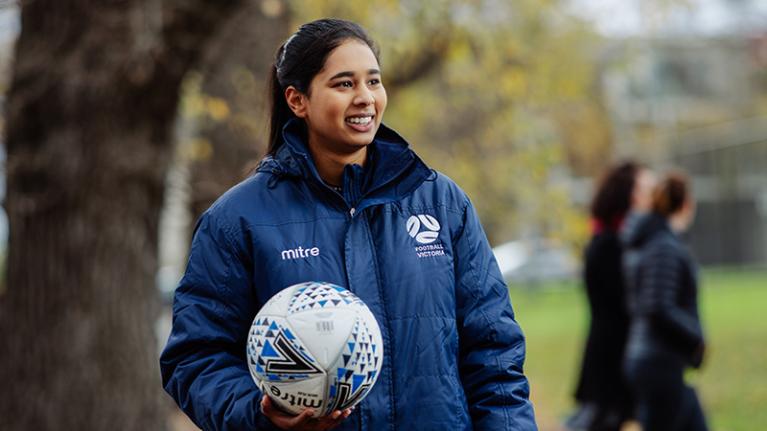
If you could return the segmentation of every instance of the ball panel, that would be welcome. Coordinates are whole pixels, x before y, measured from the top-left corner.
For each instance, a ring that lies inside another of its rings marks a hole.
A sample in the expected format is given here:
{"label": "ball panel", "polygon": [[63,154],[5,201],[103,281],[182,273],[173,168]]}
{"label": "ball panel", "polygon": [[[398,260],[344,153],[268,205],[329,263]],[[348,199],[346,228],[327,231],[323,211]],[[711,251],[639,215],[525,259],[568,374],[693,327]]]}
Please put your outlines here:
{"label": "ball panel", "polygon": [[304,409],[309,408],[315,409],[314,417],[323,416],[326,410],[326,392],[325,388],[327,379],[323,376],[316,376],[301,381],[289,382],[265,382],[262,388],[263,392],[269,395],[282,410],[292,414],[300,414]]}
{"label": "ball panel", "polygon": [[288,315],[291,314],[309,310],[320,310],[329,307],[336,307],[350,305],[362,304],[361,300],[352,293],[341,287],[325,283],[307,283],[296,288],[289,302]]}
{"label": "ball panel", "polygon": [[418,216],[419,219],[423,224],[426,228],[432,231],[440,231],[440,225],[436,218],[432,216],[427,214],[423,214]]}
{"label": "ball panel", "polygon": [[287,313],[287,303],[293,298],[296,287],[295,285],[286,288],[277,293],[273,296],[263,305],[258,314],[263,315],[285,316]]}
{"label": "ball panel", "polygon": [[406,229],[411,237],[415,237],[419,230],[420,230],[420,226],[421,224],[417,216],[412,216],[407,220],[406,225]]}
{"label": "ball panel", "polygon": [[417,242],[421,243],[422,244],[428,244],[435,241],[438,238],[439,232],[429,231],[424,231],[419,233],[418,233],[415,238]]}
{"label": "ball panel", "polygon": [[273,382],[278,381],[293,381],[305,379],[314,375],[324,375],[325,371],[299,341],[284,318],[270,316],[256,318],[250,330],[247,347],[248,359],[248,364],[254,379]]}
{"label": "ball panel", "polygon": [[292,314],[286,319],[304,347],[318,362],[319,366],[324,369],[328,369],[337,359],[343,345],[349,337],[356,320],[357,310],[352,310],[345,308],[328,308],[321,310],[311,310],[304,312]]}
{"label": "ball panel", "polygon": [[[361,401],[378,378],[383,356],[383,348],[381,335],[377,323],[371,313],[366,308],[359,313],[352,331],[345,345],[341,356],[328,373],[331,384],[329,388],[329,410],[350,408]],[[330,371],[334,369],[336,370],[335,376]]]}

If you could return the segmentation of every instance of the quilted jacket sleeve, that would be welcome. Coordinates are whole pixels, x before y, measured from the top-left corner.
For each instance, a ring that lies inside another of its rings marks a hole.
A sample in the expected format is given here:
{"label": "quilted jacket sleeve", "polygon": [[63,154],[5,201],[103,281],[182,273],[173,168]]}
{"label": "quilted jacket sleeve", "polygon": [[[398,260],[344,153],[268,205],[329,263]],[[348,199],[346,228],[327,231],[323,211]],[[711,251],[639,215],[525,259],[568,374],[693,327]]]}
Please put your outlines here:
{"label": "quilted jacket sleeve", "polygon": [[686,310],[679,306],[680,289],[684,286],[685,262],[670,246],[658,246],[648,250],[642,260],[640,274],[638,294],[636,300],[637,313],[648,317],[653,325],[691,357],[703,341],[702,332],[697,317],[692,315]]}
{"label": "quilted jacket sleeve", "polygon": [[523,365],[525,357],[525,342],[523,334],[514,317],[507,289],[473,206],[467,199],[464,214],[464,224],[462,230],[453,239],[455,254],[457,316],[459,328],[460,359],[460,373],[475,430],[536,430],[533,407],[529,399],[529,384],[523,373]]}
{"label": "quilted jacket sleeve", "polygon": [[245,342],[252,317],[255,313],[250,284],[249,269],[241,250],[231,239],[232,235],[219,223],[214,222],[212,216],[206,213],[197,224],[187,269],[175,293],[172,330],[167,344],[160,358],[163,384],[166,391],[173,397],[184,412],[203,430],[257,430],[257,424],[267,420],[259,412],[260,393],[250,377],[245,358]]}

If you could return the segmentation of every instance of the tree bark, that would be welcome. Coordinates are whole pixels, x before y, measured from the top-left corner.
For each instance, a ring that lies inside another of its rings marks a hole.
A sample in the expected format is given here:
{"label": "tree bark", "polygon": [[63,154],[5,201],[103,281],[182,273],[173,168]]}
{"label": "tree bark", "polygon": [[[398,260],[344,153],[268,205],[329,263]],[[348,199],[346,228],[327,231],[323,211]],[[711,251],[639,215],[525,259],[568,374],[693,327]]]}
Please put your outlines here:
{"label": "tree bark", "polygon": [[213,39],[200,66],[202,77],[201,91],[204,97],[210,97],[225,101],[229,114],[217,120],[209,117],[200,123],[199,135],[210,145],[210,152],[201,152],[202,156],[191,161],[191,212],[194,220],[205,210],[225,191],[243,179],[266,151],[268,136],[268,114],[270,98],[268,87],[273,59],[278,46],[287,38],[290,28],[290,15],[287,1],[254,2],[240,8],[230,20],[230,24]]}
{"label": "tree bark", "polygon": [[163,196],[164,177],[170,156],[171,132],[183,76],[198,60],[205,42],[239,2],[206,0],[166,1],[153,0],[93,1],[36,0],[22,3],[22,29],[17,43],[13,77],[7,101],[7,196],[5,204],[10,226],[6,289],[0,300],[0,380],[4,386],[0,400],[0,430],[153,430],[165,428],[167,403],[161,396],[154,325],[159,308],[154,282],[156,268],[158,216]]}

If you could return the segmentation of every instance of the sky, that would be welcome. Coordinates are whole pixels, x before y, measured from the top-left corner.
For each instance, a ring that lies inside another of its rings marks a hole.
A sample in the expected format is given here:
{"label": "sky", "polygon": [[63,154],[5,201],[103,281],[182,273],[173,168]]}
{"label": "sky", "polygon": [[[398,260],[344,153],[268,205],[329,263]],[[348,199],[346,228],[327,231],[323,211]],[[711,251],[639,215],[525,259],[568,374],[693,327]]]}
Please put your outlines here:
{"label": "sky", "polygon": [[[739,31],[767,31],[767,0],[604,0],[570,0],[570,10],[577,15],[595,22],[599,32],[607,36],[635,36],[652,31],[664,34],[714,35]],[[0,0],[0,43],[13,39],[19,31],[18,8],[13,1]],[[666,2],[676,4],[671,12],[658,17],[658,8],[651,6]]]}
{"label": "sky", "polygon": [[0,0],[0,43],[3,43],[16,37],[20,27],[18,17],[18,8],[14,6],[6,6],[2,0]]}
{"label": "sky", "polygon": [[709,36],[742,32],[767,32],[767,0],[678,0],[674,6],[664,13],[660,13],[657,4],[663,2],[659,0],[571,0],[570,10],[577,15],[595,22],[598,31],[606,36],[624,37],[629,36],[638,36],[643,34]]}

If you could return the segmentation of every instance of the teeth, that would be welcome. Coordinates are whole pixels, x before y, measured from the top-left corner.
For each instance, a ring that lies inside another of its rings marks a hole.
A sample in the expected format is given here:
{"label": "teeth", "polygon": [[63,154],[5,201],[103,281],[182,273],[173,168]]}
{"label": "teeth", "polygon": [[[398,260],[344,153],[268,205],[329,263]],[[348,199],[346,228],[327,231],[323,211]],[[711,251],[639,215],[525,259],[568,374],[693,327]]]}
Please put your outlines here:
{"label": "teeth", "polygon": [[363,125],[368,123],[372,120],[373,116],[368,116],[364,117],[351,117],[346,120],[348,122],[354,124],[359,124]]}

